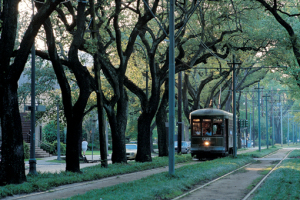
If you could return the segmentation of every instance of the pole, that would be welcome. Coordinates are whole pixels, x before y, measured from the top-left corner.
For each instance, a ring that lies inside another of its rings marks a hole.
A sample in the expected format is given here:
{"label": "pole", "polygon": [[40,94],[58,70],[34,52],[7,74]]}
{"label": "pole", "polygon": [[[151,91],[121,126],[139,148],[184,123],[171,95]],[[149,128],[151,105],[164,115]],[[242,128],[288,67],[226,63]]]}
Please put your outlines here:
{"label": "pole", "polygon": [[235,55],[233,55],[233,75],[232,79],[233,85],[232,83],[233,90],[232,88],[233,94],[232,93],[233,99],[233,157],[236,157],[237,155],[237,147],[236,142],[237,144],[236,126],[236,82],[235,77],[236,79],[235,64],[236,64],[235,61]]}
{"label": "pole", "polygon": [[[247,92],[245,95],[245,101],[246,113],[246,122],[248,118],[247,117],[248,116],[247,111]],[[248,127],[246,127],[246,138],[248,135]],[[245,137],[245,142],[246,142],[245,146],[247,147],[247,142]]]}
{"label": "pole", "polygon": [[61,155],[60,148],[60,131],[59,116],[59,108],[58,97],[57,99],[57,160],[61,160],[60,153]]}
{"label": "pole", "polygon": [[288,112],[288,132],[287,141],[289,147],[289,110]]}
{"label": "pole", "polygon": [[280,114],[281,112],[280,116],[281,114],[280,120],[281,118],[281,147],[283,147],[283,135],[282,122],[282,108],[281,99],[280,102]]}
{"label": "pole", "polygon": [[249,132],[250,144],[250,148],[251,146],[252,140],[252,136],[251,123],[251,113],[252,115],[251,111],[250,113],[249,117],[250,115],[249,126]]}
{"label": "pole", "polygon": [[[36,173],[37,175],[36,168],[35,149],[35,43],[33,43],[32,48],[32,61],[31,66],[32,64],[31,71],[31,129],[30,146],[30,150],[29,169],[29,174],[35,175]],[[32,7],[33,11],[32,18],[34,15],[34,5],[33,0],[32,1]]]}
{"label": "pole", "polygon": [[273,94],[271,94],[272,108],[272,146],[274,146],[274,140],[275,142],[274,138],[275,136],[274,129],[274,107]]}
{"label": "pole", "polygon": [[259,134],[258,139],[259,145],[258,143],[259,147],[259,151],[261,151],[261,137],[260,122],[260,90],[259,81],[258,84],[258,136]]}
{"label": "pole", "polygon": [[252,101],[252,112],[253,118],[252,116],[253,122],[252,126],[253,128],[252,138],[253,142],[253,147],[255,147],[255,133],[254,135],[255,131],[255,125],[254,110],[254,103],[255,105],[254,98],[254,93],[253,95],[252,98],[253,96]]}
{"label": "pole", "polygon": [[267,142],[266,140],[267,144],[267,149],[269,149],[269,143],[268,138],[269,140],[268,136],[269,138],[268,133],[268,112],[267,105],[268,107],[267,103],[268,101],[267,100],[268,96],[266,96],[266,128]]}
{"label": "pole", "polygon": [[175,160],[174,156],[175,152],[174,145],[175,121],[175,68],[175,42],[174,33],[175,27],[174,12],[175,2],[174,0],[170,0],[169,24],[169,42],[170,40],[169,49],[169,174],[174,176],[175,172]]}
{"label": "pole", "polygon": [[294,139],[295,127],[295,122],[293,120],[293,146],[294,144]]}
{"label": "pole", "polygon": [[178,146],[177,153],[181,153],[182,139],[182,104],[181,100],[182,96],[182,89],[181,91],[182,85],[182,76],[180,71],[178,74]]}

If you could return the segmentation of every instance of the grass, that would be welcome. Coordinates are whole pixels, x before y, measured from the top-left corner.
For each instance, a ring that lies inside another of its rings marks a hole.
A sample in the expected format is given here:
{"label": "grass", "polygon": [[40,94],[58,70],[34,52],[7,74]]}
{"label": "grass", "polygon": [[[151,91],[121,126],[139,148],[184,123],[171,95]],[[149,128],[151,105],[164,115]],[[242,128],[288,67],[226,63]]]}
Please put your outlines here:
{"label": "grass", "polygon": [[269,147],[269,149],[261,149],[261,151],[258,150],[250,152],[246,152],[241,155],[244,155],[250,156],[254,158],[259,158],[274,152],[278,150],[278,148],[276,147]]}
{"label": "grass", "polygon": [[[237,158],[228,157],[199,163],[182,167],[180,169],[176,169],[175,176],[171,176],[167,173],[163,173],[147,177],[137,181],[121,184],[111,187],[106,188],[100,191],[91,191],[88,195],[94,196],[96,200],[100,198],[107,199],[129,199],[152,199],[159,198],[164,199],[168,199],[179,195],[200,182],[209,180],[222,175],[245,164],[253,161],[252,156],[257,154],[251,155],[238,155]],[[102,168],[98,165],[81,169],[83,173],[60,172],[56,173],[40,173],[36,176],[27,176],[27,182],[17,185],[9,185],[0,187],[0,198],[16,194],[29,193],[50,190],[58,186],[74,183],[101,179],[106,177],[115,176],[123,174],[166,166],[168,166],[168,157],[155,157],[152,162],[138,163],[134,162],[130,162],[127,164],[112,164],[107,167],[109,168]],[[192,161],[190,154],[186,155],[175,156],[175,163],[188,163]],[[259,154],[263,156],[271,152],[263,150]]]}
{"label": "grass", "polygon": [[[29,161],[29,159],[24,159],[24,162]],[[40,158],[34,158],[37,160],[43,160]]]}
{"label": "grass", "polygon": [[300,150],[295,150],[291,152],[288,157],[291,158],[300,158]]}
{"label": "grass", "polygon": [[66,163],[65,160],[47,160],[46,162],[59,163]]}
{"label": "grass", "polygon": [[[114,186],[90,191],[83,195],[75,196],[69,199],[109,199],[113,199],[124,200],[128,198],[132,200],[137,199],[171,199],[182,194],[193,187],[194,185],[203,183],[225,174],[245,164],[253,161],[252,155],[238,155],[237,158],[227,157],[199,163],[192,165],[187,165],[177,169],[174,176],[170,176],[167,172],[153,175],[142,179],[126,183],[119,184]],[[277,147],[270,150],[263,150],[258,155],[264,156],[270,153],[271,150],[276,151]]]}
{"label": "grass", "polygon": [[[49,190],[55,187],[68,184],[81,182],[95,180],[116,175],[139,171],[161,167],[168,166],[168,157],[155,157],[152,162],[139,163],[135,162],[130,162],[127,164],[111,164],[106,168],[102,168],[100,164],[94,166],[81,169],[82,173],[63,172],[51,173],[39,173],[35,176],[29,175],[27,177],[27,182],[21,184],[15,185],[13,184],[0,187],[0,198],[16,194],[29,193]],[[187,163],[193,161],[190,155],[175,156],[175,163]]]}
{"label": "grass", "polygon": [[[94,149],[93,154],[94,155],[100,155],[100,151],[95,151]],[[92,155],[92,151],[86,151],[85,155]],[[107,154],[112,154],[112,150],[108,150]]]}
{"label": "grass", "polygon": [[111,187],[107,187],[102,189],[94,190],[90,191],[83,195],[75,196],[69,199],[100,199],[100,198],[109,200],[112,199],[124,200],[128,198],[132,200],[137,199],[141,199],[145,200],[150,199],[170,199],[175,197],[179,195],[192,188],[193,186],[202,182],[206,182],[212,179],[223,175],[230,171],[235,169],[253,160],[250,156],[238,156],[237,158],[227,157],[204,162],[200,162],[196,164],[183,166],[183,167],[176,169],[175,175],[169,175],[168,172],[152,175],[142,179],[126,183],[119,184]]}
{"label": "grass", "polygon": [[280,166],[280,167],[275,170],[257,191],[252,199],[256,200],[257,199],[271,200],[276,199],[282,199],[289,200],[300,199],[300,195],[299,191],[300,185],[300,159],[290,159],[283,161],[283,162]]}

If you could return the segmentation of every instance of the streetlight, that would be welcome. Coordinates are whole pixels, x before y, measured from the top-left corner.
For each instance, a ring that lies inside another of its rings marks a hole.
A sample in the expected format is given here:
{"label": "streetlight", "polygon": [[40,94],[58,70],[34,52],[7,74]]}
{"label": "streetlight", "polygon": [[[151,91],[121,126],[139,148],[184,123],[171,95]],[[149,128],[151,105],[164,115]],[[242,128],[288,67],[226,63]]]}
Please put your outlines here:
{"label": "streetlight", "polygon": [[[33,42],[32,49],[32,54],[31,73],[31,128],[30,145],[30,149],[29,170],[29,174],[35,175],[36,173],[37,175],[36,168],[35,149],[35,42]],[[32,19],[34,15],[34,5],[33,0],[32,1],[32,10],[33,8]]]}
{"label": "streetlight", "polygon": [[92,132],[92,162],[93,160],[93,149],[94,137],[95,127],[97,120],[96,114],[93,118],[92,123],[93,121],[92,127],[93,125]]}
{"label": "streetlight", "polygon": [[59,100],[60,98],[57,94],[56,98],[57,108],[57,160],[61,160],[60,155],[61,157],[60,146],[60,130],[59,115]]}

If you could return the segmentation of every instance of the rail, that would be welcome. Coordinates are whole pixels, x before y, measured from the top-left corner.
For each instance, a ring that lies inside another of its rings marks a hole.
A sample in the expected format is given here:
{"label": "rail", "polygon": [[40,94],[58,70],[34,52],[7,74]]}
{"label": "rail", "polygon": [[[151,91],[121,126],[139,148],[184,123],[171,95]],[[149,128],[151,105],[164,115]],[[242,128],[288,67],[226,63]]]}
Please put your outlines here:
{"label": "rail", "polygon": [[[42,143],[43,144],[48,147],[49,147],[50,150],[51,148],[52,147],[42,141],[36,138],[35,139],[37,143],[38,141],[39,145],[38,145],[39,147]],[[25,133],[27,134],[27,138],[30,142],[30,136],[31,138],[30,130],[29,133]],[[46,151],[49,155],[49,158],[51,154],[50,153]],[[56,153],[56,150],[55,151]]]}

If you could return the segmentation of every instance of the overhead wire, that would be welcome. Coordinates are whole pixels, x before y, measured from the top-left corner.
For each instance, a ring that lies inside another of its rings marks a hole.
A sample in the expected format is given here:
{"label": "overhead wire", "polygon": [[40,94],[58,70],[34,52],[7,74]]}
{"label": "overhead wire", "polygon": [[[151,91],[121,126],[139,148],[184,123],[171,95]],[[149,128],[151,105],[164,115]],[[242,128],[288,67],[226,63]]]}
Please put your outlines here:
{"label": "overhead wire", "polygon": [[149,6],[145,0],[143,0],[144,3],[149,10],[152,15],[160,27],[163,31],[165,33],[166,37],[169,37],[167,33],[163,27],[163,26],[152,11]]}

